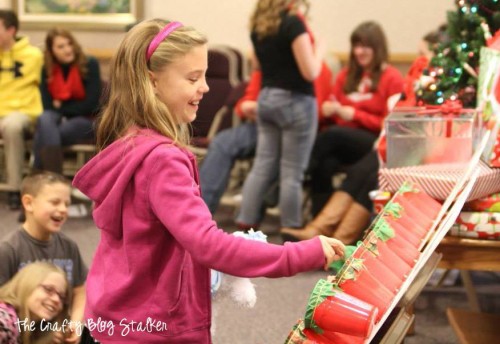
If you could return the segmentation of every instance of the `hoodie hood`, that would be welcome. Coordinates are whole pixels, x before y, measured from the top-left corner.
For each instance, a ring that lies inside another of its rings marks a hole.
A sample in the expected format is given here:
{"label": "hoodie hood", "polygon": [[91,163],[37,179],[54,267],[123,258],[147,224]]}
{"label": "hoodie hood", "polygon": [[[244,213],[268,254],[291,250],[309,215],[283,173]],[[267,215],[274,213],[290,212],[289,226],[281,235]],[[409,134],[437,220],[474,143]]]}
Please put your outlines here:
{"label": "hoodie hood", "polygon": [[[174,145],[172,140],[150,129],[135,129],[128,135],[114,142],[98,154],[80,169],[73,181],[73,185],[95,202],[93,216],[98,228],[108,232],[116,238],[122,238],[122,224],[120,215],[124,200],[123,196],[137,170],[141,165],[146,157],[156,148],[161,145]],[[117,216],[109,216],[109,214],[117,214]]]}

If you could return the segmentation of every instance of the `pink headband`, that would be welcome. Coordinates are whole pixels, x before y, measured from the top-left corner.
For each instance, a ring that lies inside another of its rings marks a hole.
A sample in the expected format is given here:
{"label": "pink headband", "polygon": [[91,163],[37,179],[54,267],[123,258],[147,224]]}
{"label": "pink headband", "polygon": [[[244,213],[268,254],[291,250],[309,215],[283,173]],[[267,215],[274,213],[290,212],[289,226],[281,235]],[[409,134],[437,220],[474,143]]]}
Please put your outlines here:
{"label": "pink headband", "polygon": [[169,23],[153,38],[147,49],[146,58],[148,62],[150,58],[154,52],[163,40],[171,33],[176,29],[183,26],[183,24],[179,22],[174,21]]}

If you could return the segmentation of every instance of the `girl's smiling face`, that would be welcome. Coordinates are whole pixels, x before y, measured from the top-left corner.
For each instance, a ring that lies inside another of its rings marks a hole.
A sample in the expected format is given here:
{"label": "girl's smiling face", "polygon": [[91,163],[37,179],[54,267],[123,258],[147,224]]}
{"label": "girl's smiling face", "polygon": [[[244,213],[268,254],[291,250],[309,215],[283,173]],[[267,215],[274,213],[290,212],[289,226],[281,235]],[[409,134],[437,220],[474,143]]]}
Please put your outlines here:
{"label": "girl's smiling face", "polygon": [[66,297],[67,289],[67,281],[61,273],[51,272],[46,277],[39,286],[37,286],[27,300],[27,305],[30,312],[30,315],[33,320],[38,321],[42,319],[49,320],[53,319],[60,313],[63,308]]}
{"label": "girl's smiling face", "polygon": [[63,36],[56,36],[53,41],[52,48],[52,52],[57,61],[62,64],[69,64],[74,62],[75,58],[75,54],[73,45],[70,39]]}
{"label": "girl's smiling face", "polygon": [[367,69],[370,68],[374,58],[374,50],[370,46],[364,45],[360,43],[358,43],[353,46],[353,53],[355,58],[357,62],[363,69]]}
{"label": "girl's smiling face", "polygon": [[167,106],[169,110],[179,123],[189,123],[195,120],[197,111],[204,94],[209,91],[205,76],[208,66],[208,53],[206,45],[201,45],[193,48],[185,55],[179,57],[158,72],[150,72],[150,77],[152,81],[155,92],[159,99]]}

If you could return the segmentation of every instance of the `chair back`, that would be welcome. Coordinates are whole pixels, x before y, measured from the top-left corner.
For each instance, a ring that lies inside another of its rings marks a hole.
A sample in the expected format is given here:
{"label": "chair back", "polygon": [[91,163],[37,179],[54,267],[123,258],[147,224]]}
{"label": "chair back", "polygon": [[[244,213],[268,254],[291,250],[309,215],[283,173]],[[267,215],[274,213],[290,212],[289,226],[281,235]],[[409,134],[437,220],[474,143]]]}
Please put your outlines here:
{"label": "chair back", "polygon": [[[206,76],[207,81],[210,91],[204,95],[199,107],[196,120],[192,122],[193,133],[193,137],[207,137],[214,118],[216,114],[225,104],[226,100],[234,87],[239,84],[238,69],[238,58],[235,53],[228,48],[221,46],[210,46],[208,52],[208,68]],[[226,128],[231,126],[231,119],[227,118],[221,123],[222,127]]]}

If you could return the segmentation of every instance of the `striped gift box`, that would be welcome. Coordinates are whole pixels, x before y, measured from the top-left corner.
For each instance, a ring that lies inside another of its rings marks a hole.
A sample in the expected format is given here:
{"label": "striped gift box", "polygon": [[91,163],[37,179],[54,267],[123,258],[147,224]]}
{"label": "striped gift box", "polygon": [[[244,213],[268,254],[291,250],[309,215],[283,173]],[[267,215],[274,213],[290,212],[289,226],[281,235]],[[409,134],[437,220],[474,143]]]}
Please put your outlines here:
{"label": "striped gift box", "polygon": [[450,230],[450,234],[454,236],[494,240],[500,240],[500,213],[492,212],[461,212],[455,223]]}
{"label": "striped gift box", "polygon": [[[440,200],[445,200],[448,196],[458,180],[461,178],[467,166],[466,164],[435,164],[431,165],[421,165],[408,167],[394,168],[381,168],[379,171],[379,189],[388,191],[392,193],[397,191],[404,181],[409,180],[418,183],[426,193],[435,199]],[[480,172],[479,176],[473,189],[467,200],[474,200],[500,191],[500,169],[491,168],[481,160],[478,165]]]}

